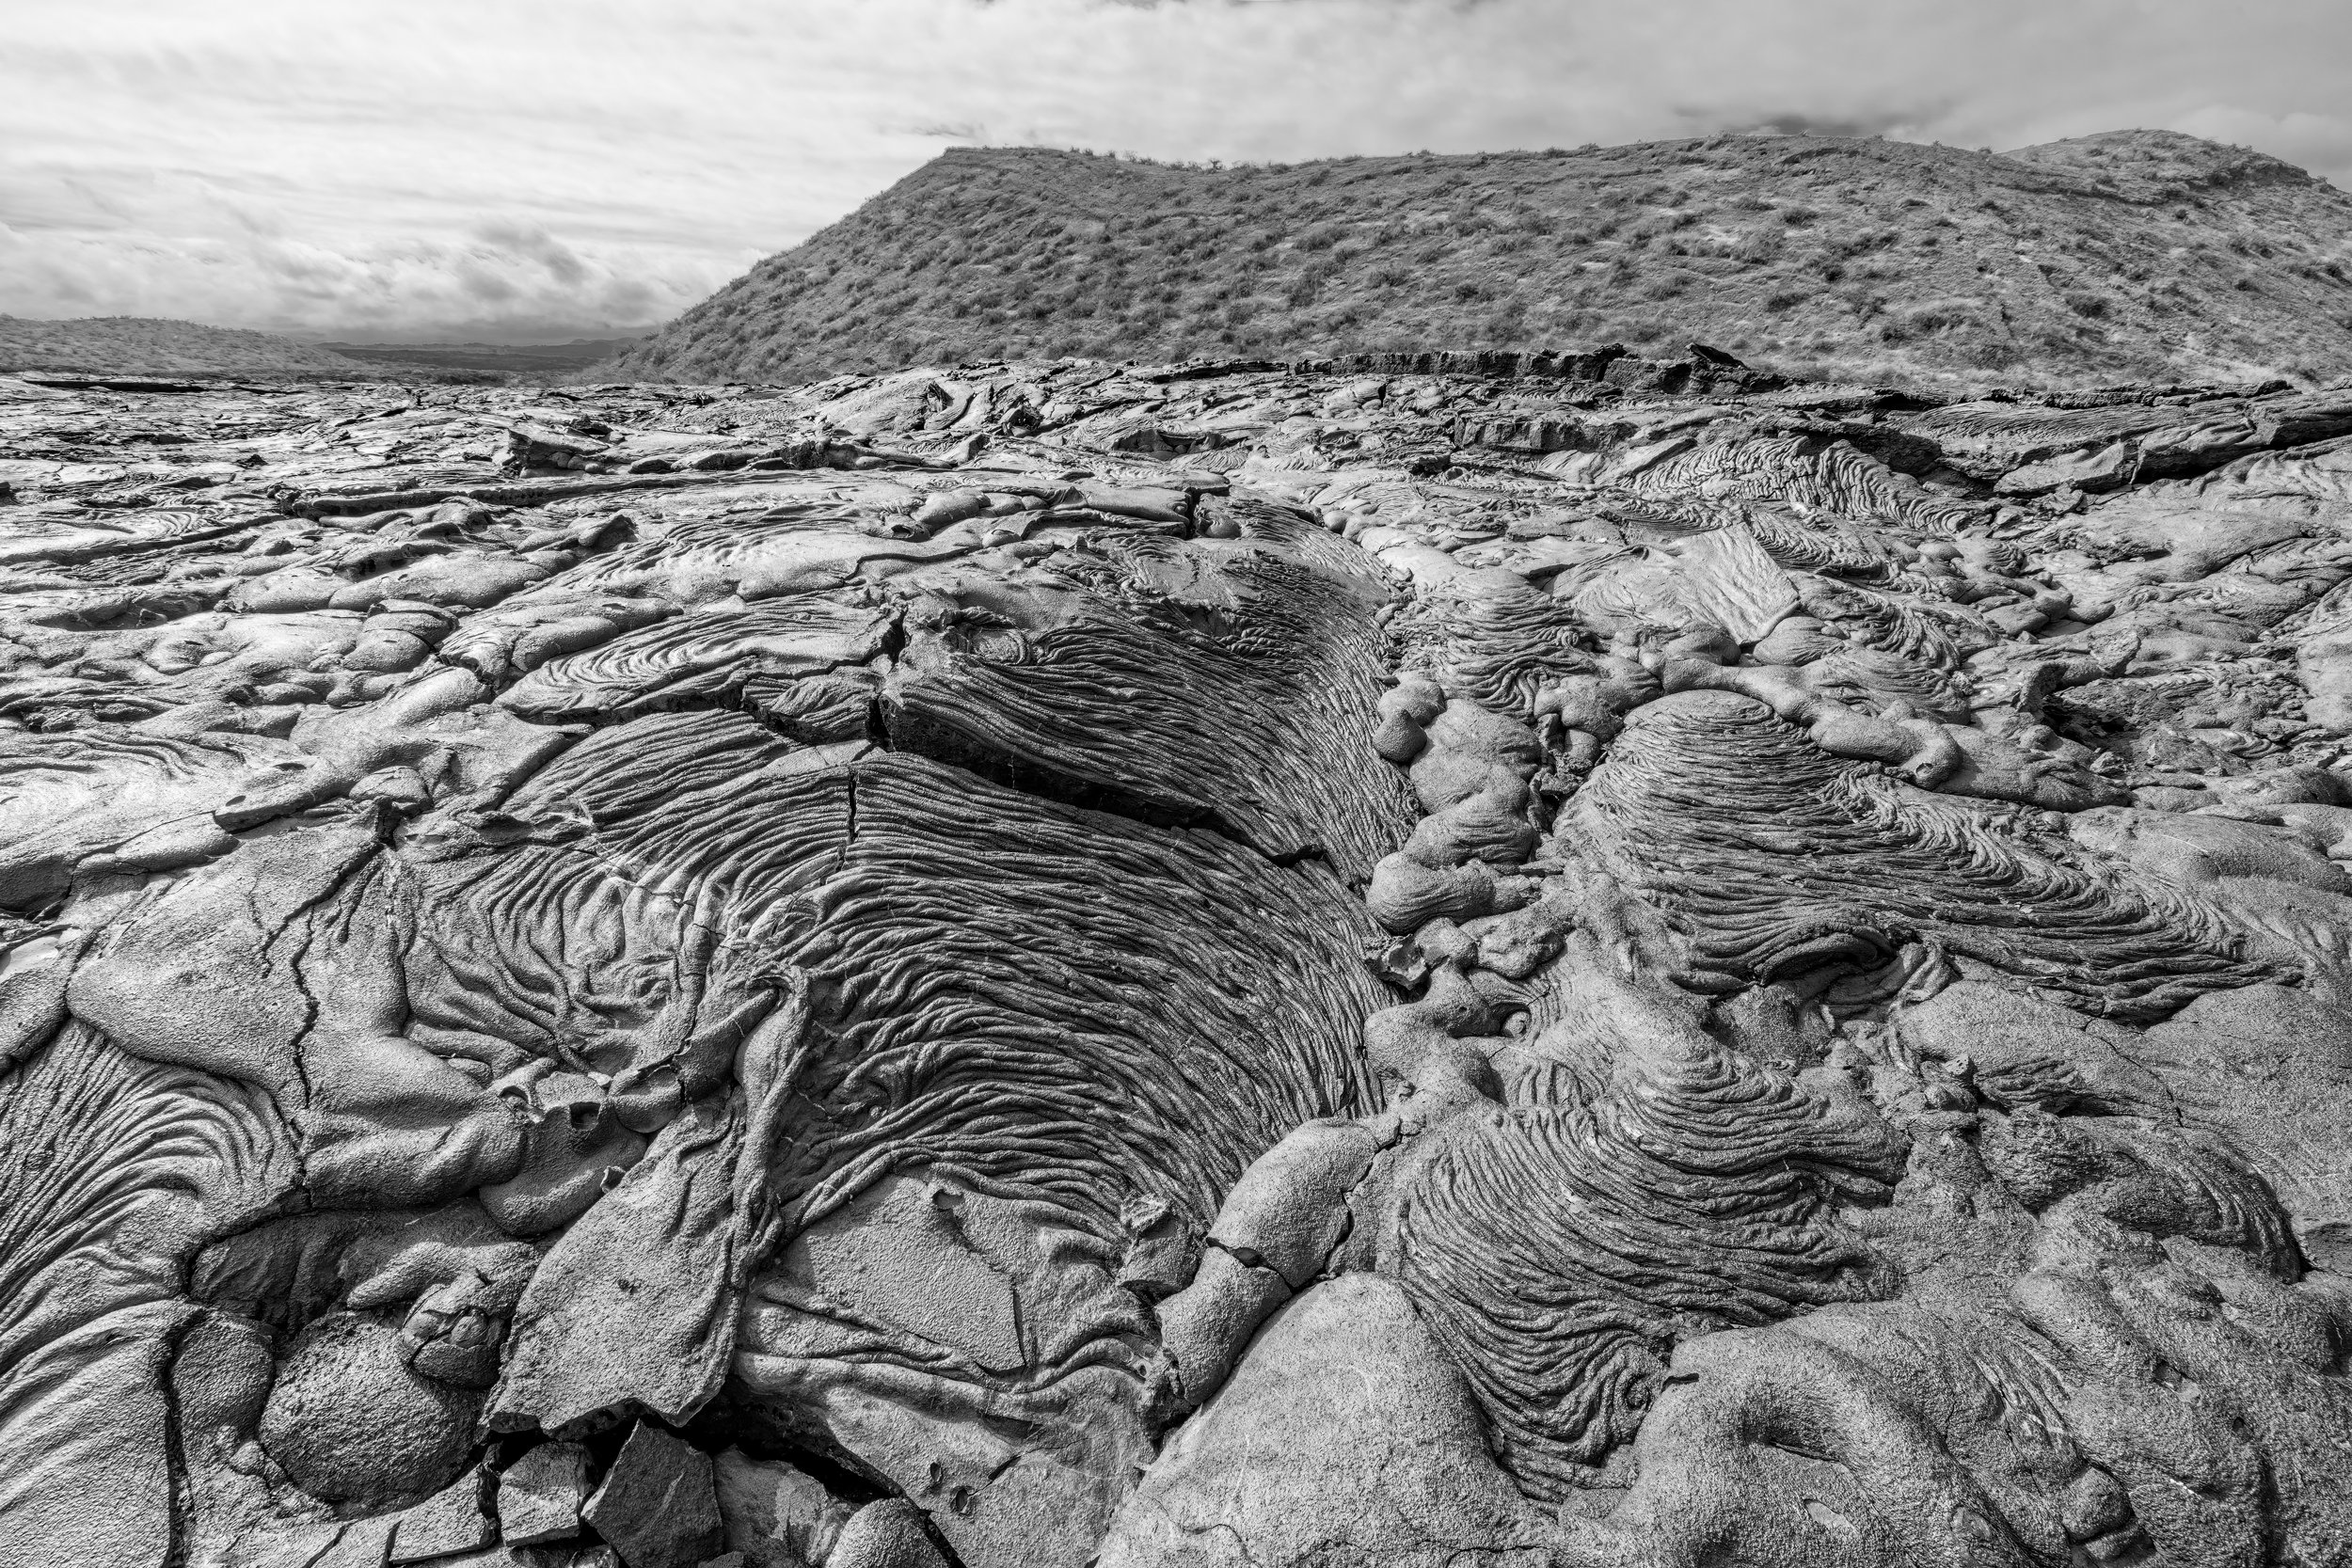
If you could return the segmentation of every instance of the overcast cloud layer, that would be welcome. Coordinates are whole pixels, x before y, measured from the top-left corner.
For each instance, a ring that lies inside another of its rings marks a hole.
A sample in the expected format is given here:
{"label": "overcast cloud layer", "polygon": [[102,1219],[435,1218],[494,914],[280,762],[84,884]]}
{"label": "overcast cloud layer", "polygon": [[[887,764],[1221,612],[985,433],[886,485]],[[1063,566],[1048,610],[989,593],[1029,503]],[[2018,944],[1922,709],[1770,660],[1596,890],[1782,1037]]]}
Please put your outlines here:
{"label": "overcast cloud layer", "polygon": [[949,145],[1034,143],[1226,161],[1602,144],[1779,125],[2004,148],[2111,129],[2160,126],[2252,146],[2352,186],[2352,4],[2331,0],[18,0],[0,54],[0,312],[37,317],[140,313],[354,338],[557,338],[655,323],[835,218]]}

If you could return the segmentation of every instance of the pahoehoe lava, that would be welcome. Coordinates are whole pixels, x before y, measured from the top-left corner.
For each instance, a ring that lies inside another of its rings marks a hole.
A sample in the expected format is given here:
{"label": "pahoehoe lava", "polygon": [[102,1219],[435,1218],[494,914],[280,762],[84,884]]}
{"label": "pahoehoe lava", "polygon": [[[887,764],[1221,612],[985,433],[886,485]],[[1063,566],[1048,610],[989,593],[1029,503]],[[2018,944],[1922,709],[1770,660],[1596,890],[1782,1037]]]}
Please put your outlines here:
{"label": "pahoehoe lava", "polygon": [[0,388],[0,1564],[862,1568],[1210,1564],[2352,1564],[2352,391],[2185,386],[1963,401],[1784,378],[1696,347],[1691,355],[1392,356],[1306,363],[993,363],[775,387]]}

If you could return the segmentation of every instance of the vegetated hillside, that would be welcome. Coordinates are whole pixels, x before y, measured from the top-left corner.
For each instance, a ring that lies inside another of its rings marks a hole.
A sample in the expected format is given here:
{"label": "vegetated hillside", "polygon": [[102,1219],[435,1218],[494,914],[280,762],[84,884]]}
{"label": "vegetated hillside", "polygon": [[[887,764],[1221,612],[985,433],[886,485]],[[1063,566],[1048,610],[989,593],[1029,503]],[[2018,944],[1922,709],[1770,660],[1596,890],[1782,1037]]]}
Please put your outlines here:
{"label": "vegetated hillside", "polygon": [[2172,133],[2132,130],[1996,153],[1861,138],[1737,136],[1565,151],[1350,159],[1283,166],[1191,167],[1034,148],[950,150],[798,247],[773,256],[595,375],[791,382],[845,371],[1012,356],[1310,356],[1398,349],[1563,347],[1613,341],[1652,348],[1694,338],[1795,373],[2032,384],[2280,375],[2327,379],[2352,369],[2352,197],[2277,159]]}
{"label": "vegetated hillside", "polygon": [[159,318],[101,317],[51,321],[0,316],[0,372],[46,372],[96,374],[356,379],[375,378],[383,372],[338,355],[271,334]]}

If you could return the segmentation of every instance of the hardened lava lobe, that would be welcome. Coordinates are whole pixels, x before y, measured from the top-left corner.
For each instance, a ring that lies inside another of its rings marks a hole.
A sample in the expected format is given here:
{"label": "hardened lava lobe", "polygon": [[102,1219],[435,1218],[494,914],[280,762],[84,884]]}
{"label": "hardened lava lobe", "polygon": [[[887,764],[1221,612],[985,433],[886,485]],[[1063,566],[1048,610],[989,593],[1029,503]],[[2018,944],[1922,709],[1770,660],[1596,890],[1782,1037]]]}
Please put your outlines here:
{"label": "hardened lava lobe", "polygon": [[349,389],[0,382],[0,1567],[1013,1568],[2352,1563],[2352,392],[2185,388],[1957,404],[1609,351],[1575,356],[1386,356],[1336,365],[989,365],[775,388]]}

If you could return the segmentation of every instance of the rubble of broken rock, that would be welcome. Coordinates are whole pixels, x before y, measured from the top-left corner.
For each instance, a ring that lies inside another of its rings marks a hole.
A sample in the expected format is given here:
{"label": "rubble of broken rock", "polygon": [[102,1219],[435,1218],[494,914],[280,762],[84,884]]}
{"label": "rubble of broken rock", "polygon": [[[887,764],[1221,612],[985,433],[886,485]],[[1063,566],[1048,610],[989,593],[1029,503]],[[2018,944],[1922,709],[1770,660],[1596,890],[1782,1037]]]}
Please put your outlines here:
{"label": "rubble of broken rock", "polygon": [[1685,359],[1402,356],[1309,365],[990,364],[795,387],[404,388],[0,382],[0,1563],[281,1563],[862,1564],[2328,1562],[2352,1560],[2352,389],[2169,388],[1946,402],[1869,387],[1789,385],[1703,349]]}

